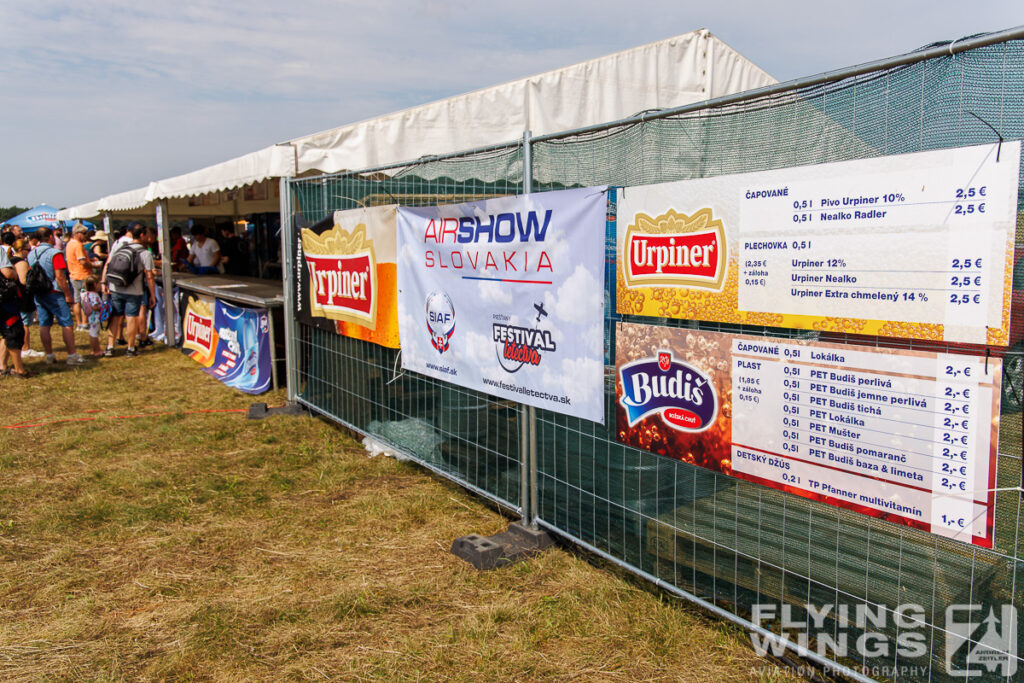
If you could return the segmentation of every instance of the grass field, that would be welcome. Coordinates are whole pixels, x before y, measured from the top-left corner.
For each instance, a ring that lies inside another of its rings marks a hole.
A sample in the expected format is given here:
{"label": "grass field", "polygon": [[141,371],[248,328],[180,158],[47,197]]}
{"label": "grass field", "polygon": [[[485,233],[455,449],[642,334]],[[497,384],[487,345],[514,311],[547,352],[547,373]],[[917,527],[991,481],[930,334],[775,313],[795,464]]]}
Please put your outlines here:
{"label": "grass field", "polygon": [[477,499],[417,467],[382,457],[370,459],[358,443],[321,419],[276,417],[248,422],[243,412],[254,400],[283,403],[280,393],[254,399],[220,385],[177,351],[163,349],[132,359],[117,357],[77,369],[29,364],[41,373],[32,380],[0,379],[0,680],[236,680],[697,680],[790,680],[753,654],[746,634],[565,549],[556,548],[521,564],[482,574],[447,552],[453,538],[470,533],[494,534],[509,522]]}

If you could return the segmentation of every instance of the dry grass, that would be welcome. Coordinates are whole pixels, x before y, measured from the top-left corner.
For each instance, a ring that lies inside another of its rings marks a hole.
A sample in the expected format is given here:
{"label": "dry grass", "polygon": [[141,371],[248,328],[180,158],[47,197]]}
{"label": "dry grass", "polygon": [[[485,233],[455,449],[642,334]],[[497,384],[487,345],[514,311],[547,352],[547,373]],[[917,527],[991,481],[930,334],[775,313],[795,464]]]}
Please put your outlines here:
{"label": "dry grass", "polygon": [[[744,634],[558,548],[505,570],[480,573],[447,552],[453,538],[470,532],[494,534],[509,522],[474,498],[410,465],[383,458],[367,458],[361,446],[321,419],[276,417],[251,423],[240,413],[185,413],[190,410],[246,408],[253,399],[220,385],[177,351],[159,351],[134,359],[117,358],[79,369],[53,368],[32,380],[0,379],[0,425],[68,417],[97,419],[21,429],[0,429],[0,678],[7,680],[615,680],[772,680],[789,677],[764,670]],[[166,413],[143,418],[111,419],[139,413]],[[280,404],[281,394],[258,399]]]}

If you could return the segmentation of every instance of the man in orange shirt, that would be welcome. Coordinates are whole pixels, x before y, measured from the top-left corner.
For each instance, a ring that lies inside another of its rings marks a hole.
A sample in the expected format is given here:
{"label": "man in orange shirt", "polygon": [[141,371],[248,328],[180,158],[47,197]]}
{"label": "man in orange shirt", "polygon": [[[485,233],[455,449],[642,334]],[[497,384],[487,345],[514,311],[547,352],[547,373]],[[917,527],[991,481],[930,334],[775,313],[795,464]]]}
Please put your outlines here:
{"label": "man in orange shirt", "polygon": [[85,281],[93,272],[89,259],[84,247],[88,232],[88,228],[80,223],[75,223],[72,232],[72,237],[67,243],[65,255],[74,296],[73,313],[77,329],[82,330],[87,329],[87,321],[81,304]]}

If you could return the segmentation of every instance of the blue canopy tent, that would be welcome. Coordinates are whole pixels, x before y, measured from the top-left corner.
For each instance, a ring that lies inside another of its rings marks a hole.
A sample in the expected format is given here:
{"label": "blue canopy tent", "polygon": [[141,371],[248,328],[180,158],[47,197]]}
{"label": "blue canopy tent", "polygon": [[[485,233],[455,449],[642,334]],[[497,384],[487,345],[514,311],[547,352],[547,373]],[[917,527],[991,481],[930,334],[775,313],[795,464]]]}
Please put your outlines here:
{"label": "blue canopy tent", "polygon": [[25,233],[40,227],[52,227],[58,224],[57,215],[58,209],[46,204],[42,204],[15,216],[0,224],[0,227],[11,225],[18,225]]}

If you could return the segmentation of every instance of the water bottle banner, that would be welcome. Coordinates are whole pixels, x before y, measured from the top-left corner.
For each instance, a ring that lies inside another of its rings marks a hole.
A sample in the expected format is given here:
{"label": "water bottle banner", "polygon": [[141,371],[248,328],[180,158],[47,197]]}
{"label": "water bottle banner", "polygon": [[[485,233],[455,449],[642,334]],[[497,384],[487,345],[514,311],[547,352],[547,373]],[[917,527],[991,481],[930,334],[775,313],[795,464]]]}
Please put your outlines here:
{"label": "water bottle banner", "polygon": [[207,373],[232,387],[251,394],[263,394],[270,386],[272,377],[268,310],[243,308],[216,299],[190,294],[182,299],[180,307],[184,337],[182,351],[200,364]]}

